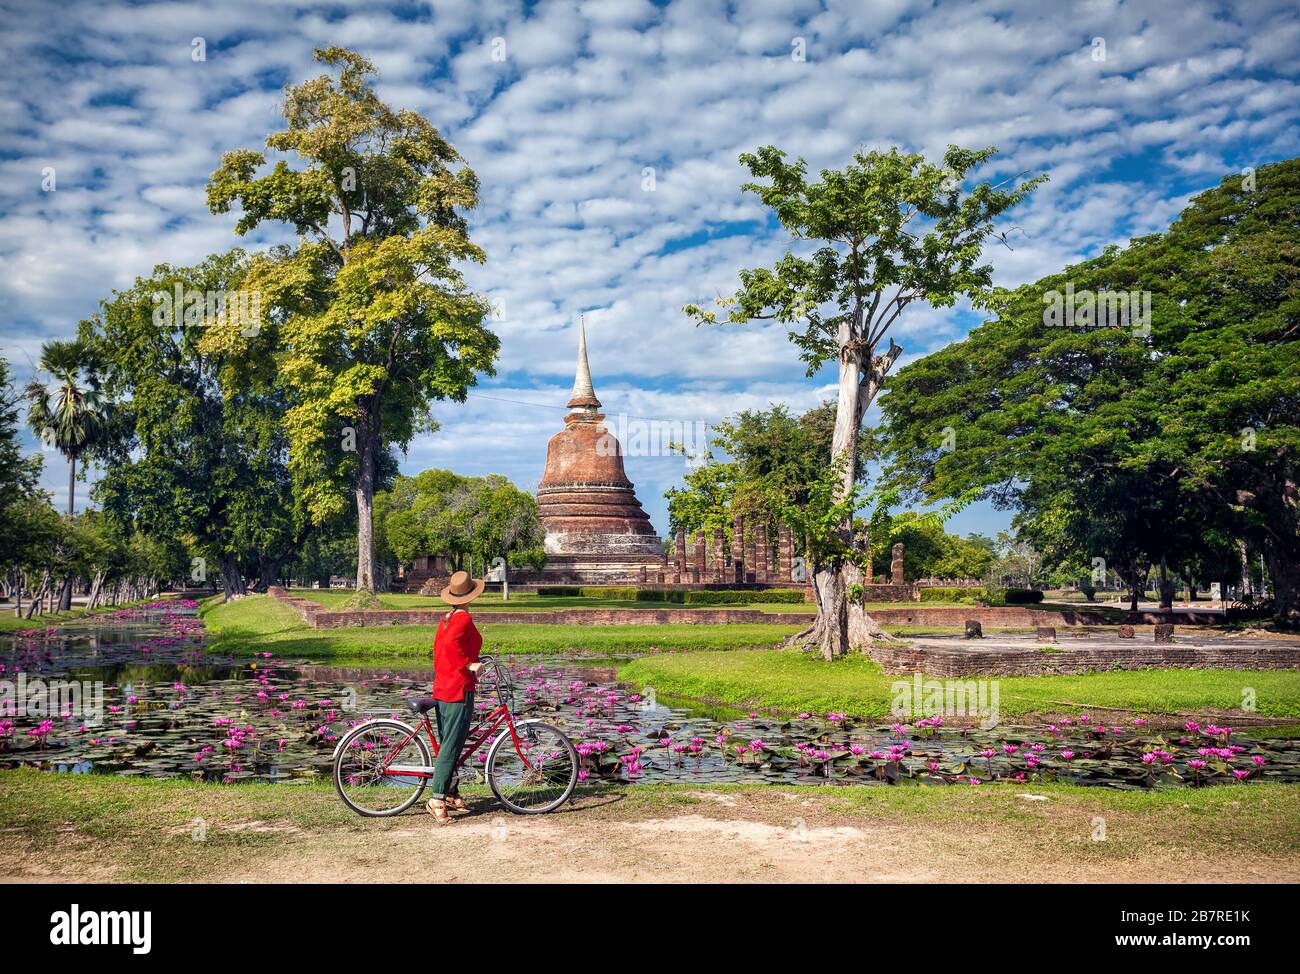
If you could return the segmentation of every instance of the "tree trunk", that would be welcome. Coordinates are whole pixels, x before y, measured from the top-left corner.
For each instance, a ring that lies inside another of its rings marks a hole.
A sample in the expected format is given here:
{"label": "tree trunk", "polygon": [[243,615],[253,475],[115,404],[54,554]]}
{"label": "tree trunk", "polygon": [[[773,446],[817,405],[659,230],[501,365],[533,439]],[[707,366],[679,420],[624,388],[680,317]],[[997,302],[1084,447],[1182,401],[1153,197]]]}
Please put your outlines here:
{"label": "tree trunk", "polygon": [[246,588],[242,574],[236,557],[228,555],[222,555],[219,562],[223,588],[224,600],[228,602],[233,598],[246,594]]}
{"label": "tree trunk", "polygon": [[258,564],[258,579],[254,589],[259,592],[265,592],[278,582],[282,563],[280,559],[264,556],[260,556]]}
{"label": "tree trunk", "polygon": [[1241,574],[1239,598],[1244,602],[1252,596],[1252,586],[1248,551],[1246,543],[1242,540],[1238,546],[1240,557]]}
{"label": "tree trunk", "polygon": [[1159,609],[1164,610],[1171,610],[1172,606],[1175,588],[1173,583],[1168,574],[1166,559],[1162,554],[1160,563],[1159,586]]}
{"label": "tree trunk", "polygon": [[1274,618],[1280,624],[1293,627],[1300,626],[1300,543],[1287,547],[1270,537],[1262,547],[1272,586],[1274,605]]}
{"label": "tree trunk", "polygon": [[103,583],[104,573],[101,571],[95,575],[88,598],[87,609],[93,609],[97,607],[99,601]]}
{"label": "tree trunk", "polygon": [[33,595],[30,605],[24,618],[30,620],[40,609],[48,584],[49,577],[48,572],[43,573],[41,584]]}
{"label": "tree trunk", "polygon": [[374,593],[377,569],[374,539],[373,510],[374,481],[377,444],[377,432],[374,428],[369,408],[365,407],[356,435],[357,439],[358,462],[355,491],[358,519],[358,552],[356,590]]}
{"label": "tree trunk", "polygon": [[[853,589],[866,583],[869,577],[856,562],[863,561],[869,565],[870,553],[863,538],[855,537],[850,519],[836,530],[848,555],[814,565],[813,587],[819,613],[812,626],[787,640],[785,645],[817,646],[824,658],[830,660],[854,650],[863,651],[875,641],[895,641],[867,614],[862,596],[850,596]],[[867,374],[863,374],[863,346],[855,340],[854,324],[847,319],[841,323],[837,337],[840,353],[837,407],[832,443],[832,462],[844,463],[837,500],[847,497],[856,487],[856,462],[859,434],[863,416],[901,350],[891,342],[889,353],[870,360]]]}
{"label": "tree trunk", "polygon": [[1128,589],[1130,598],[1129,611],[1137,612],[1139,599],[1144,595],[1144,584],[1149,566],[1132,561],[1125,570],[1116,569],[1116,575]]}

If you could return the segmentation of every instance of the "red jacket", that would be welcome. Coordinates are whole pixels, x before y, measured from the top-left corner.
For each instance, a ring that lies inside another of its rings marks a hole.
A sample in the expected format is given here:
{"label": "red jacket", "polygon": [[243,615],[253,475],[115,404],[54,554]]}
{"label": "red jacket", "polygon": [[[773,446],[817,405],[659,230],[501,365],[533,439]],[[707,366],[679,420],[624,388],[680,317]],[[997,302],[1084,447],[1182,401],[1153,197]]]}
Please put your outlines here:
{"label": "red jacket", "polygon": [[431,693],[435,699],[447,702],[462,701],[466,693],[474,690],[477,676],[467,667],[478,660],[482,644],[482,636],[476,628],[468,611],[457,610],[440,619],[434,643],[434,680]]}

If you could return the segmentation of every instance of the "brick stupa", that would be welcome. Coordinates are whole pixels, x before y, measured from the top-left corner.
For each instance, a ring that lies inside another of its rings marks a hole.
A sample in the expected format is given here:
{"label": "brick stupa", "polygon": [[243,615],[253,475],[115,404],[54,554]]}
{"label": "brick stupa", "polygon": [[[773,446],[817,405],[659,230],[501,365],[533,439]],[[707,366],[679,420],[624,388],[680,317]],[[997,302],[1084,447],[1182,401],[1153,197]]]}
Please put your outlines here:
{"label": "brick stupa", "polygon": [[635,580],[644,565],[652,575],[660,570],[664,559],[662,545],[625,472],[621,443],[604,427],[601,403],[594,393],[588,362],[584,323],[580,322],[577,372],[564,429],[549,439],[545,471],[536,491],[540,518],[546,533],[547,561],[542,573],[544,581],[595,584]]}

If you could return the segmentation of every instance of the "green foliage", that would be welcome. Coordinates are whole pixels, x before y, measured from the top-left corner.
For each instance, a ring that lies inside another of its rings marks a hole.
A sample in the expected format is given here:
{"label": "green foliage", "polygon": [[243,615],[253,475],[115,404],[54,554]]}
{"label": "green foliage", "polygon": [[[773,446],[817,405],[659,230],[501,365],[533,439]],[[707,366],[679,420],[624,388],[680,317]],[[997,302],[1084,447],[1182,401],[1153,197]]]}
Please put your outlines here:
{"label": "green foliage", "polygon": [[77,463],[82,455],[93,448],[103,436],[108,422],[92,354],[83,342],[51,341],[42,345],[39,369],[48,376],[47,380],[35,378],[29,383],[24,394],[28,407],[28,424],[43,443],[60,451],[70,464],[68,514],[73,514]]}
{"label": "green foliage", "polygon": [[[289,444],[282,422],[289,397],[271,361],[245,358],[213,337],[238,331],[236,326],[211,322],[204,317],[157,315],[159,295],[233,293],[241,286],[248,264],[241,250],[210,257],[192,268],[160,265],[103,304],[100,314],[80,323],[79,339],[102,370],[105,391],[114,403],[113,420],[96,454],[106,469],[94,495],[113,519],[152,536],[189,545],[223,575],[228,591],[242,591],[244,576],[273,578],[279,565],[297,549],[309,527],[284,460]],[[238,383],[221,381],[236,372],[243,378]]]}
{"label": "green foliage", "polygon": [[[781,151],[770,145],[740,156],[753,177],[770,181],[747,183],[742,188],[755,193],[796,240],[818,242],[822,245],[806,257],[788,253],[773,267],[741,271],[741,289],[718,303],[730,324],[771,317],[789,324],[810,376],[827,361],[838,359],[844,342],[841,325],[853,329],[852,341],[866,341],[870,349],[908,304],[919,299],[938,307],[951,306],[960,295],[981,303],[990,283],[992,266],[980,263],[984,243],[993,233],[992,220],[1027,196],[1045,177],[1036,177],[1005,190],[984,182],[963,194],[966,176],[997,152],[993,147],[973,151],[950,145],[939,164],[926,161],[922,155],[898,152],[859,151],[843,171],[821,170],[819,182],[809,182],[804,159],[789,162]],[[688,304],[686,313],[702,322],[718,323],[719,313]]]}
{"label": "green foliage", "polygon": [[[879,346],[903,310],[915,300],[946,308],[964,296],[978,306],[987,299],[993,267],[980,261],[995,219],[1030,193],[1045,177],[1015,183],[1015,178],[995,186],[983,181],[964,193],[965,179],[997,150],[969,150],[950,145],[938,165],[915,153],[858,151],[843,170],[821,170],[819,181],[809,181],[805,160],[788,161],[779,149],[767,145],[740,158],[756,181],[743,186],[758,196],[798,244],[772,267],[741,270],[739,290],[718,300],[717,312],[687,304],[682,311],[700,323],[741,323],[770,318],[786,324],[810,377],[827,362],[836,362],[839,378],[829,454],[822,455],[835,479],[820,476],[809,480],[806,495],[791,497],[776,483],[764,483],[756,490],[777,518],[794,528],[812,562],[813,573],[843,573],[851,585],[870,556],[852,530],[853,514],[868,501],[860,495],[860,431],[865,413],[902,350],[890,338],[887,350]],[[848,649],[850,613],[844,610],[841,585],[826,586],[827,597],[819,602],[819,641],[828,659]]]}
{"label": "green foliage", "polygon": [[487,565],[496,557],[507,557],[512,567],[530,566],[539,569],[545,560],[544,537],[535,499],[502,476],[463,477],[446,470],[427,470],[413,477],[397,476],[391,490],[376,497],[377,536],[381,553],[407,565],[420,555],[445,554],[458,569],[471,557],[476,565]]}
{"label": "green foliage", "polygon": [[[802,590],[772,589],[763,590],[681,590],[659,593],[675,597],[664,601],[679,601],[684,604],[703,605],[799,604],[806,601]],[[644,599],[648,593],[644,591],[638,593],[638,599]]]}
{"label": "green foliage", "polygon": [[919,590],[919,598],[921,602],[950,602],[974,604],[984,598],[984,590],[980,588],[938,587],[924,587]]}
{"label": "green foliage", "polygon": [[482,250],[470,240],[463,212],[477,205],[477,178],[452,146],[417,112],[392,110],[377,98],[370,84],[374,67],[358,54],[337,47],[316,51],[316,59],[338,71],[338,78],[326,74],[287,89],[284,111],[287,128],[268,137],[267,148],[297,158],[300,169],[281,159],[264,175],[265,155],[245,148],[227,152],[208,184],[208,203],[215,214],[239,207],[241,235],[267,222],[291,226],[299,235],[298,243],[252,259],[244,286],[261,296],[266,320],[255,336],[232,332],[213,337],[232,350],[274,348],[277,365],[293,397],[284,419],[290,442],[289,463],[308,513],[317,524],[342,515],[354,495],[358,506],[358,587],[373,588],[374,562],[371,501],[383,454],[394,444],[403,448],[429,423],[428,410],[434,400],[463,400],[480,373],[491,374],[500,342],[485,325],[489,303],[467,287],[459,264],[485,260]]}
{"label": "green foliage", "polygon": [[23,399],[14,386],[9,363],[0,357],[0,537],[5,538],[6,562],[19,563],[40,549],[40,542],[31,531],[28,512],[32,503],[38,500],[43,504],[38,488],[42,463],[39,455],[25,457],[19,438],[18,405]]}
{"label": "green foliage", "polygon": [[892,516],[883,512],[873,519],[870,532],[873,570],[876,577],[886,576],[891,569],[893,544],[904,543],[904,576],[908,579],[933,578],[956,579],[983,579],[995,560],[992,540],[976,535],[968,539],[946,532],[941,519],[914,511],[904,511]]}
{"label": "green foliage", "polygon": [[[1279,614],[1300,619],[1300,509],[1293,500],[1300,453],[1300,341],[1300,247],[1295,238],[1295,215],[1300,206],[1300,159],[1259,167],[1252,189],[1236,174],[1193,200],[1167,232],[1142,238],[1018,289],[994,295],[994,316],[961,341],[910,365],[893,378],[883,402],[892,483],[931,500],[973,489],[1001,506],[1016,508],[1019,533],[1055,565],[1101,557],[1132,586],[1139,586],[1151,564],[1164,560],[1174,569],[1225,571],[1233,539],[1243,538],[1266,556],[1279,598]],[[1045,300],[1070,284],[1076,291],[1151,292],[1150,328],[1056,328],[1044,323]],[[956,450],[943,450],[938,433],[948,426],[956,433]]]}

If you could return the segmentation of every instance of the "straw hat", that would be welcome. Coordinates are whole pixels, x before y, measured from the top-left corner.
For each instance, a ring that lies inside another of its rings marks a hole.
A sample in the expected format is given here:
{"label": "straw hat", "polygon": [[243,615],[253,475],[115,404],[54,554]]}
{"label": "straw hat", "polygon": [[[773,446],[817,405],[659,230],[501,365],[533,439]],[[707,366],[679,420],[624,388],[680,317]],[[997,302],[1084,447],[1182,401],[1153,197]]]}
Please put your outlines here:
{"label": "straw hat", "polygon": [[440,598],[445,602],[454,606],[466,605],[481,595],[485,587],[485,579],[477,580],[472,579],[467,571],[457,571],[450,577],[449,584],[440,593]]}

